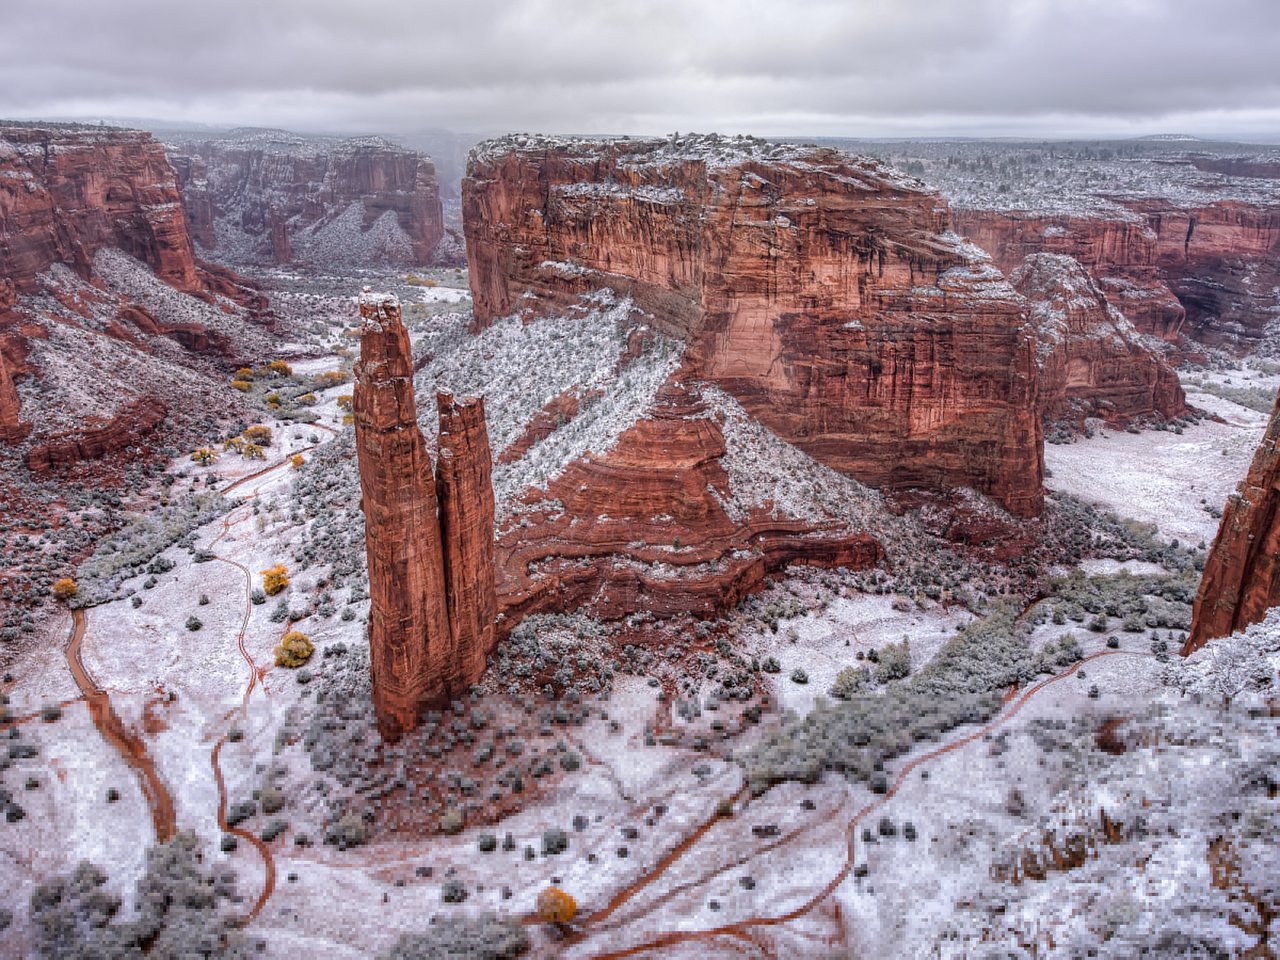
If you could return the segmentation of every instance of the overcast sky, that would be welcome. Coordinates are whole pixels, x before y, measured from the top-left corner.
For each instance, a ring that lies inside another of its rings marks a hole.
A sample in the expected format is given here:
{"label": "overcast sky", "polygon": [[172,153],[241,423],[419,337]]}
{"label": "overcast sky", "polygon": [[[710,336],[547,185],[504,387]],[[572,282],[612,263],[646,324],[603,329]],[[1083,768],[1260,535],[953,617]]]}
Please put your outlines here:
{"label": "overcast sky", "polygon": [[10,0],[0,28],[0,117],[156,117],[232,125],[271,125],[307,131],[408,133],[432,127],[474,132],[524,131],[652,134],[683,130],[826,136],[956,135],[1123,136],[1170,132],[1280,140],[1280,0],[452,0]]}

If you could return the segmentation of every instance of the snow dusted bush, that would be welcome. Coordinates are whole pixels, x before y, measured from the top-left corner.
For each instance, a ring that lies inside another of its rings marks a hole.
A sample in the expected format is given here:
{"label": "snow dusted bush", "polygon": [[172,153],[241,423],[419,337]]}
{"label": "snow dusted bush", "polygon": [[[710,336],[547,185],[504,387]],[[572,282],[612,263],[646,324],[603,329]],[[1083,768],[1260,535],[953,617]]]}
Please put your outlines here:
{"label": "snow dusted bush", "polygon": [[423,932],[402,935],[389,951],[380,955],[379,960],[483,960],[506,960],[525,954],[531,945],[524,928],[517,920],[503,919],[492,913],[483,913],[472,917],[452,917],[439,919]]}
{"label": "snow dusted bush", "polygon": [[1001,609],[962,628],[917,675],[887,687],[881,694],[850,691],[847,699],[833,703],[820,701],[805,719],[790,718],[739,759],[752,792],[760,793],[774,784],[788,780],[815,781],[825,769],[836,771],[852,778],[871,781],[884,762],[909,750],[915,741],[934,738],[961,724],[983,721],[999,710],[1002,692],[1013,684],[1027,681],[1045,668],[1045,661],[1028,644],[1029,626],[1017,622],[1013,610]]}
{"label": "snow dusted bush", "polygon": [[123,528],[100,541],[94,553],[81,564],[77,574],[78,592],[70,602],[74,606],[87,606],[117,598],[124,580],[140,574],[162,551],[184,539],[193,531],[222,513],[226,507],[225,501],[216,493],[188,494],[170,505],[157,507],[146,514],[132,514]]}
{"label": "snow dusted bush", "polygon": [[136,886],[137,915],[127,920],[119,916],[122,900],[105,889],[108,877],[101,869],[85,861],[70,873],[34,890],[31,900],[31,913],[36,932],[35,948],[38,956],[54,960],[84,957],[105,960],[125,960],[144,955],[162,960],[175,960],[195,956],[228,960],[252,956],[241,936],[233,931],[230,919],[217,913],[218,902],[234,896],[234,874],[215,876],[201,866],[199,841],[193,833],[179,833],[173,840],[148,850],[145,873]]}

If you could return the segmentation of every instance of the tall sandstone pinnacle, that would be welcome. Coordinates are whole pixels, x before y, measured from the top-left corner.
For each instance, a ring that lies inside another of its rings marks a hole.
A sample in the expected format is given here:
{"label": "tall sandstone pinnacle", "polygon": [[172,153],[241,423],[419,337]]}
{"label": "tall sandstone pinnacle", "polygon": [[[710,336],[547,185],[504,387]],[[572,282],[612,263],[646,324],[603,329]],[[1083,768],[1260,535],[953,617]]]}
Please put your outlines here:
{"label": "tall sandstone pinnacle", "polygon": [[20,421],[20,399],[5,359],[0,351],[0,441],[12,442],[23,438],[30,430],[30,425]]}
{"label": "tall sandstone pinnacle", "polygon": [[1263,619],[1270,607],[1280,604],[1280,397],[1246,477],[1236,494],[1228,499],[1213,546],[1210,551],[1194,605],[1191,630],[1181,653],[1190,655],[1213,639],[1225,637]]}
{"label": "tall sandstone pinnacle", "polygon": [[371,601],[369,633],[373,695],[380,731],[389,740],[414,726],[424,708],[456,698],[480,678],[494,637],[493,498],[490,482],[491,462],[481,400],[441,396],[441,472],[437,482],[417,419],[410,341],[395,298],[365,292],[361,297],[362,337],[353,398],[357,456],[361,480]]}

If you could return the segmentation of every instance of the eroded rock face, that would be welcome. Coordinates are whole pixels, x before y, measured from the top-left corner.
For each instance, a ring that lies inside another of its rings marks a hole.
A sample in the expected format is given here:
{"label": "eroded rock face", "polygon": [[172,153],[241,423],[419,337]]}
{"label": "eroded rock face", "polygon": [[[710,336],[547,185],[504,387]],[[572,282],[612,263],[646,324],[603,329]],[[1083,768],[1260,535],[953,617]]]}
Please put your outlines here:
{"label": "eroded rock face", "polygon": [[23,422],[20,416],[20,400],[4,355],[0,351],[0,441],[11,442],[25,437],[30,431],[30,425]]}
{"label": "eroded rock face", "polygon": [[1176,374],[1163,357],[1110,302],[1080,263],[1066,255],[1042,253],[1029,255],[1010,277],[1013,286],[1032,304],[1031,317],[1037,329],[1041,408],[1047,421],[1064,422],[1080,427],[1086,417],[1098,417],[1115,424],[1148,417],[1176,418],[1186,412],[1184,395]]}
{"label": "eroded rock face", "polygon": [[792,563],[859,569],[873,566],[885,556],[877,539],[842,522],[779,517],[767,507],[737,509],[725,465],[726,443],[723,420],[679,374],[661,386],[654,409],[625,431],[606,453],[577,459],[543,491],[530,491],[519,521],[499,533],[499,605],[511,626],[530,613],[566,611],[585,606],[591,615],[611,620],[639,612],[664,617],[686,614],[712,616],[735,604],[758,588],[766,576]]}
{"label": "eroded rock face", "polygon": [[451,635],[461,676],[474,683],[484,672],[486,657],[495,644],[494,622],[497,612],[494,545],[495,505],[492,482],[492,460],[482,398],[470,397],[455,399],[452,393],[440,392],[437,397],[439,424],[437,470],[446,597]]}
{"label": "eroded rock face", "polygon": [[59,470],[65,470],[77,464],[122,453],[142,441],[165,420],[168,411],[163,401],[155,397],[143,396],[100,425],[89,423],[84,429],[73,434],[42,438],[26,454],[27,467],[35,474],[44,475]]}
{"label": "eroded rock face", "polygon": [[1108,298],[1141,332],[1179,343],[1183,334],[1202,344],[1245,352],[1256,345],[1272,315],[1273,291],[1280,282],[1280,205],[1268,208],[1237,201],[1224,201],[1195,208],[1181,207],[1162,199],[1126,200],[1127,213],[1078,216],[990,210],[955,210],[955,229],[990,253],[1000,268],[1011,273],[1027,255],[1041,252],[1067,254],[1084,264]]}
{"label": "eroded rock face", "polygon": [[352,400],[365,523],[371,605],[369,632],[374,703],[383,735],[392,740],[415,725],[425,707],[455,699],[480,678],[494,638],[493,491],[488,483],[491,461],[480,400],[441,397],[441,473],[438,485],[417,419],[410,342],[395,299],[368,292],[361,297],[362,339]]}
{"label": "eroded rock face", "polygon": [[1209,554],[1194,605],[1191,629],[1182,653],[1187,656],[1213,639],[1224,637],[1262,620],[1270,607],[1280,604],[1280,421],[1280,404],[1279,400],[1245,479],[1224,507],[1219,529]]}
{"label": "eroded rock face", "polygon": [[435,168],[430,158],[374,137],[345,140],[310,138],[270,130],[234,132],[225,139],[176,141],[170,147],[194,234],[200,247],[230,262],[282,264],[304,262],[318,265],[385,264],[416,265],[431,263],[445,231]]}
{"label": "eroded rock face", "polygon": [[463,185],[463,212],[477,325],[522,309],[552,311],[604,287],[634,298],[662,332],[688,341],[688,374],[723,386],[755,417],[818,460],[872,485],[891,488],[971,486],[992,496],[1017,515],[1036,515],[1042,507],[1041,425],[1036,407],[1034,345],[1021,300],[978,250],[946,232],[950,213],[940,195],[875,163],[828,150],[776,146],[760,141],[690,137],[677,140],[563,141],[521,138],[483,144],[473,153]]}
{"label": "eroded rock face", "polygon": [[92,275],[94,253],[103,248],[117,248],[148,264],[162,280],[182,292],[197,293],[206,289],[199,274],[176,179],[161,145],[145,132],[0,126],[0,269],[20,295],[38,292],[38,276],[54,263],[67,263],[84,279]]}

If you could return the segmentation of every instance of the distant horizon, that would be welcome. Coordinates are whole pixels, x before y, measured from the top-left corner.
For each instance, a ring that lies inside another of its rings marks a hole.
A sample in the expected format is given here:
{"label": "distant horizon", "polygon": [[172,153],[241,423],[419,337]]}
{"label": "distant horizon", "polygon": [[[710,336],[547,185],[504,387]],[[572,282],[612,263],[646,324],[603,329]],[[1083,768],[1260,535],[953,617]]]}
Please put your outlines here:
{"label": "distant horizon", "polygon": [[750,131],[732,131],[716,128],[658,132],[604,131],[596,132],[513,129],[480,131],[451,128],[429,124],[413,130],[398,131],[372,128],[308,129],[271,124],[185,121],[162,117],[141,117],[78,115],[44,116],[0,116],[0,123],[100,126],[147,131],[227,133],[237,130],[277,131],[302,137],[341,139],[376,136],[394,140],[435,133],[479,141],[508,135],[525,134],[557,137],[601,139],[620,138],[650,139],[666,137],[678,132],[730,136],[748,135],[771,141],[934,142],[1123,142],[1142,141],[1175,143],[1186,142],[1220,143],[1259,146],[1280,146],[1280,132],[1245,135],[1209,135],[1176,131],[1124,134],[1067,134],[1047,135],[1035,133],[907,133],[884,135],[845,133],[773,133]]}

